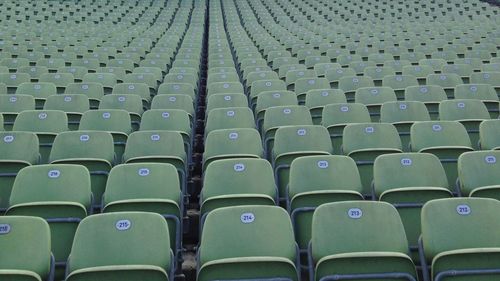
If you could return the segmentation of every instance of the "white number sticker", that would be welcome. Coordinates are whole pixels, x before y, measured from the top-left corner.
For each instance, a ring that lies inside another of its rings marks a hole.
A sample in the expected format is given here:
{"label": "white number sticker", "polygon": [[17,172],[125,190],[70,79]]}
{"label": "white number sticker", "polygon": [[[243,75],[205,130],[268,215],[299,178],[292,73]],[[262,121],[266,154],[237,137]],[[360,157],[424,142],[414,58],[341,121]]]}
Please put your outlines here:
{"label": "white number sticker", "polygon": [[488,164],[495,164],[496,162],[496,157],[492,155],[489,155],[485,157],[485,162]]}
{"label": "white number sticker", "polygon": [[138,175],[143,176],[148,176],[150,174],[150,170],[146,168],[140,168],[138,171]]}
{"label": "white number sticker", "polygon": [[400,105],[399,103],[399,108],[402,110],[406,110],[407,108],[407,104],[401,103]]}
{"label": "white number sticker", "polygon": [[14,136],[5,136],[4,138],[3,136],[3,140],[5,143],[9,143],[14,141]]}
{"label": "white number sticker", "polygon": [[135,88],[135,86],[133,85],[129,85],[128,88],[130,90],[134,90]]}
{"label": "white number sticker", "polygon": [[64,99],[65,102],[71,102],[72,101],[72,97],[68,96],[65,96]]}
{"label": "white number sticker", "polygon": [[420,90],[421,93],[427,93],[428,92],[428,88],[426,87],[421,87]]}
{"label": "white number sticker", "polygon": [[459,204],[456,208],[456,210],[459,215],[464,215],[462,216],[469,215],[471,213],[471,209],[468,205],[464,204],[460,205]]}
{"label": "white number sticker", "polygon": [[240,218],[241,222],[245,224],[253,223],[255,219],[255,215],[252,213],[243,213]]}
{"label": "white number sticker", "polygon": [[123,96],[119,96],[118,99],[119,102],[125,102],[126,98]]}
{"label": "white number sticker", "polygon": [[80,87],[84,90],[88,90],[89,89],[89,85],[88,84],[84,84]]}
{"label": "white number sticker", "polygon": [[228,117],[234,117],[235,113],[234,111],[230,110],[231,111],[227,111],[226,114]]}
{"label": "white number sticker", "polygon": [[321,169],[323,169],[328,168],[329,164],[328,161],[322,160],[321,160],[317,162],[317,166]]}
{"label": "white number sticker", "polygon": [[329,96],[329,93],[326,91],[322,91],[324,92],[321,92],[321,94],[324,98],[325,97]]}
{"label": "white number sticker", "polygon": [[357,208],[352,208],[348,210],[348,216],[353,219],[358,219],[362,217],[363,213],[361,209]]}
{"label": "white number sticker", "polygon": [[238,163],[233,166],[234,171],[239,172],[244,171],[245,169],[245,165],[241,163]]}
{"label": "white number sticker", "polygon": [[291,113],[291,109],[287,108],[286,107],[283,111],[284,114],[290,114]]}
{"label": "white number sticker", "polygon": [[80,141],[85,142],[86,142],[90,139],[89,135],[81,135],[80,137]]}
{"label": "white number sticker", "polygon": [[162,118],[166,118],[165,119],[170,117],[170,116],[169,112],[162,112]]}
{"label": "white number sticker", "polygon": [[50,170],[48,173],[48,177],[51,178],[58,178],[60,176],[61,172],[58,170]]}
{"label": "white number sticker", "polygon": [[175,102],[176,101],[176,97],[169,97],[169,101],[171,102]]}
{"label": "white number sticker", "polygon": [[297,135],[302,136],[306,135],[307,132],[306,129],[298,129],[297,131]]}
{"label": "white number sticker", "polygon": [[102,115],[103,118],[105,119],[109,119],[111,116],[112,115],[108,112],[104,112]]}
{"label": "white number sticker", "polygon": [[0,235],[4,235],[9,233],[11,230],[11,226],[8,224],[0,224]]}
{"label": "white number sticker", "polygon": [[116,229],[120,231],[124,231],[130,229],[131,225],[131,222],[128,220],[118,220],[115,225]]}
{"label": "white number sticker", "polygon": [[412,164],[412,160],[409,158],[402,158],[401,161],[401,165],[404,166],[411,166]]}
{"label": "white number sticker", "polygon": [[436,132],[442,131],[442,126],[438,124],[434,124],[433,126],[432,124],[432,130]]}
{"label": "white number sticker", "polygon": [[377,89],[372,89],[371,92],[372,95],[376,95],[379,94],[379,90]]}
{"label": "white number sticker", "polygon": [[340,109],[341,112],[348,112],[349,110],[349,106],[341,106]]}
{"label": "white number sticker", "polygon": [[465,108],[465,103],[461,102],[459,102],[458,104],[457,102],[457,107],[460,108]]}
{"label": "white number sticker", "polygon": [[159,141],[160,139],[160,135],[156,134],[152,134],[154,135],[151,135],[150,139],[153,141]]}
{"label": "white number sticker", "polygon": [[365,132],[370,134],[374,132],[375,131],[374,127],[366,127],[365,130]]}
{"label": "white number sticker", "polygon": [[13,103],[17,102],[17,97],[10,97],[9,101]]}
{"label": "white number sticker", "polygon": [[233,140],[238,139],[239,136],[237,132],[231,132],[229,135],[229,139]]}
{"label": "white number sticker", "polygon": [[231,99],[231,96],[224,96],[224,100],[227,101],[231,101],[232,97]]}

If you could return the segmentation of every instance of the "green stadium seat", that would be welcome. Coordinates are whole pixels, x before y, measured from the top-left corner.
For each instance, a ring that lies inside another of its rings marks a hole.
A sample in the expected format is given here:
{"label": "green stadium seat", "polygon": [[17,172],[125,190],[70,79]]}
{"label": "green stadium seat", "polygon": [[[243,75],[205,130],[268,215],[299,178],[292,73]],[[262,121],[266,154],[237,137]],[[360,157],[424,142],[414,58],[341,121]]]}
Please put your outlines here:
{"label": "green stadium seat", "polygon": [[[0,219],[0,246],[3,249],[1,257],[0,270],[0,278],[8,280],[52,280],[54,276],[54,261],[51,252],[51,235],[49,225],[43,219],[35,217],[17,216],[2,216]],[[36,239],[32,238],[32,233],[36,233]]]}
{"label": "green stadium seat", "polygon": [[54,141],[49,160],[50,164],[76,164],[85,166],[89,170],[91,178],[91,188],[94,200],[93,209],[99,208],[102,195],[104,191],[108,174],[115,162],[115,156],[113,144],[113,138],[110,133],[101,131],[71,131],[69,132],[63,132],[57,135]]}
{"label": "green stadium seat", "polygon": [[0,165],[1,172],[0,177],[0,212],[4,213],[8,205],[13,183],[18,172],[23,168],[28,166],[40,163],[39,144],[38,137],[33,132],[0,132],[1,141],[0,142],[0,154],[1,158]]}
{"label": "green stadium seat", "polygon": [[18,174],[13,186],[6,215],[11,216],[28,216],[41,217],[49,223],[51,235],[51,245],[56,264],[56,278],[63,278],[64,270],[76,229],[80,221],[90,213],[92,200],[90,174],[84,166],[77,165],[55,164],[53,165],[39,165],[23,168]]}
{"label": "green stadium seat", "polygon": [[167,220],[170,236],[170,248],[175,250],[176,258],[179,259],[179,252],[181,249],[182,219],[184,208],[179,179],[176,168],[172,164],[158,163],[136,163],[134,164],[124,164],[116,166],[111,170],[106,185],[106,189],[103,195],[102,207],[103,213],[108,213],[136,211],[157,213],[161,215]]}
{"label": "green stadium seat", "polygon": [[207,166],[204,172],[204,184],[200,194],[200,213],[203,221],[206,215],[215,210],[221,208],[233,206],[254,205],[275,205],[277,201],[277,189],[274,180],[274,176],[272,166],[268,161],[263,159],[237,158],[213,161]]}
{"label": "green stadium seat", "polygon": [[[395,208],[388,203],[378,202],[349,201],[324,204],[317,208],[312,219],[311,243],[309,253],[309,279],[318,281],[324,278],[356,278],[360,280],[367,280],[366,278],[385,280],[394,279],[417,280],[417,272],[414,264],[409,256],[408,243],[403,224]],[[333,230],[339,235],[330,235]]]}
{"label": "green stadium seat", "polygon": [[327,129],[323,126],[305,125],[296,125],[294,126],[285,126],[279,127],[276,131],[272,153],[272,162],[278,187],[279,197],[280,203],[286,201],[286,190],[289,180],[289,173],[291,162],[295,159],[299,157],[311,155],[330,155],[333,151],[332,146]]}
{"label": "green stadium seat", "polygon": [[451,189],[455,186],[457,175],[457,160],[460,155],[465,152],[472,151],[471,141],[464,126],[457,121],[430,121],[426,122],[417,122],[413,124],[410,130],[410,147],[412,152],[425,152],[434,154],[440,159],[446,172],[448,179],[448,183]]}
{"label": "green stadium seat", "polygon": [[477,151],[475,152],[471,152],[463,153],[458,159],[458,171],[460,194],[463,196],[480,197],[493,198],[498,200],[500,197],[500,179],[498,173],[498,165],[497,159],[500,155],[498,151]]}
{"label": "green stadium seat", "polygon": [[450,190],[445,171],[440,161],[435,155],[427,153],[404,153],[400,154],[388,154],[377,157],[374,164],[373,198],[390,203],[397,208],[404,225],[406,234],[409,242],[413,260],[417,263],[418,259],[418,239],[421,233],[420,224],[419,225],[421,208],[427,202],[431,200],[443,198],[452,198],[454,190]]}
{"label": "green stadium seat", "polygon": [[431,275],[434,281],[437,276],[442,276],[440,280],[449,280],[459,278],[473,278],[477,280],[494,280],[498,275],[498,266],[491,261],[497,260],[498,250],[497,252],[498,242],[495,235],[496,231],[500,226],[500,222],[494,214],[500,210],[500,205],[497,200],[482,198],[454,198],[429,201],[422,209],[422,235],[419,249],[421,257],[422,270],[428,281]]}
{"label": "green stadium seat", "polygon": [[[203,227],[198,255],[199,268],[197,274],[197,280],[202,281],[223,279],[283,278],[295,281],[299,280],[299,270],[298,255],[294,238],[292,224],[286,211],[281,208],[273,206],[240,206],[221,208],[208,213]],[[231,232],[225,231],[231,228]]]}
{"label": "green stadium seat", "polygon": [[[173,273],[175,269],[173,255],[170,245],[170,236],[166,220],[160,214],[141,212],[118,212],[90,216],[82,220],[76,232],[68,264],[66,280],[70,281],[77,280],[101,279],[114,280],[133,280],[139,278],[144,278],[148,280],[162,281],[173,280]],[[126,255],[130,251],[134,251],[135,255]],[[128,245],[124,249],[123,245]]]}
{"label": "green stadium seat", "polygon": [[292,161],[290,168],[290,179],[287,191],[287,209],[290,214],[294,227],[296,240],[302,252],[305,252],[310,239],[312,216],[315,209],[325,203],[341,201],[363,200],[361,182],[358,170],[355,163],[350,157],[336,155],[334,156],[320,155],[322,156],[306,156],[297,158]]}

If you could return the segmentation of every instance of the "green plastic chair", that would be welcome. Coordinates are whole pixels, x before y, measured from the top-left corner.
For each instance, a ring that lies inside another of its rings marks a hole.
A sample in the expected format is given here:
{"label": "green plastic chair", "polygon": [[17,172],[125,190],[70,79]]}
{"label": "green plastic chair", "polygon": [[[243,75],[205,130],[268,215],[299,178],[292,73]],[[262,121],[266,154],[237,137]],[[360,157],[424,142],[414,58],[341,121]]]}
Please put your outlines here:
{"label": "green plastic chair", "polygon": [[496,230],[500,227],[500,221],[496,215],[500,209],[500,205],[497,200],[482,198],[454,198],[435,200],[431,201],[424,205],[422,212],[422,234],[420,248],[422,271],[427,280],[434,280],[438,281],[464,278],[478,280],[495,280],[498,276],[498,266],[494,261],[498,260],[498,248],[499,244]]}
{"label": "green plastic chair", "polygon": [[36,109],[42,109],[47,98],[52,95],[56,95],[57,91],[56,87],[53,83],[49,83],[45,82],[35,83],[25,82],[18,85],[15,93],[22,95],[32,95],[35,99]]}
{"label": "green plastic chair", "polygon": [[100,101],[104,95],[104,90],[103,86],[99,83],[71,83],[66,86],[65,94],[73,95],[80,94],[86,95],[88,97],[91,109],[98,109]]}
{"label": "green plastic chair", "polygon": [[404,93],[406,88],[412,86],[417,86],[419,85],[416,77],[411,75],[386,75],[382,80],[382,86],[391,88],[394,90],[398,100],[403,100],[404,98]]}
{"label": "green plastic chair", "polygon": [[104,191],[108,174],[112,166],[115,162],[115,156],[113,142],[113,138],[110,133],[101,131],[72,131],[59,133],[55,138],[49,159],[50,164],[76,164],[85,166],[89,170],[91,178],[91,188],[94,200],[93,209],[99,208],[102,195]]}
{"label": "green plastic chair", "polygon": [[128,136],[132,131],[130,116],[127,111],[118,109],[114,110],[108,109],[104,110],[90,110],[85,112],[82,117],[80,123],[79,130],[88,131],[105,131],[111,133],[113,137],[115,156],[116,154],[116,159],[121,159],[127,140]]}
{"label": "green plastic chair", "polygon": [[175,166],[179,174],[183,194],[186,194],[187,161],[187,157],[182,136],[179,132],[169,131],[138,131],[129,135],[123,156],[123,163],[167,163]]}
{"label": "green plastic chair", "polygon": [[419,121],[430,121],[430,116],[424,103],[417,101],[397,101],[393,102],[386,102],[381,106],[380,113],[380,122],[385,123],[390,123],[394,125],[398,131],[401,138],[404,151],[409,151],[410,133],[410,128],[413,123]]}
{"label": "green plastic chair", "polygon": [[457,177],[457,160],[460,154],[473,150],[472,148],[470,139],[464,126],[457,121],[432,121],[428,122],[417,122],[413,124],[410,130],[410,147],[412,152],[425,152],[434,154],[440,159],[446,172],[450,189],[454,188]]}
{"label": "green plastic chair", "polygon": [[271,159],[271,153],[273,149],[274,143],[274,136],[278,128],[283,126],[298,125],[312,125],[312,118],[308,108],[304,106],[277,106],[268,108],[265,113],[264,118],[262,125],[261,133],[263,140],[263,144],[266,157],[268,160]]}
{"label": "green plastic chair", "polygon": [[[34,80],[38,80],[42,74],[48,73],[49,71],[47,67],[41,66],[26,66],[18,69],[18,73],[26,73],[30,75],[32,81]],[[8,73],[8,68],[7,71],[0,73]]]}
{"label": "green plastic chair", "polygon": [[214,130],[222,129],[241,128],[255,128],[255,122],[254,116],[251,110],[247,107],[235,107],[231,108],[222,108],[214,109],[209,112],[206,120],[205,133],[206,138],[207,134]]}
{"label": "green plastic chair", "polygon": [[141,97],[143,104],[143,108],[147,109],[151,100],[151,97],[149,89],[147,84],[141,83],[122,83],[114,86],[112,90],[112,94],[119,95],[137,95]]}
{"label": "green plastic chair", "polygon": [[157,93],[157,95],[164,95],[162,94],[171,95],[184,94],[189,96],[192,98],[196,97],[195,96],[195,90],[193,85],[188,83],[164,83],[159,86]]}
{"label": "green plastic chair", "polygon": [[402,152],[402,144],[397,129],[392,124],[384,123],[359,123],[357,124],[349,124],[344,128],[342,150],[344,154],[350,157],[355,161],[360,173],[363,189],[362,194],[367,197],[371,197],[371,185],[373,177],[373,165],[376,158],[381,155],[385,154]]}
{"label": "green plastic chair", "polygon": [[383,80],[386,76],[393,76],[395,75],[395,71],[392,67],[388,66],[381,66],[383,67],[375,66],[370,66],[365,68],[363,73],[365,77],[366,76],[372,77],[372,78],[374,82],[375,86],[386,86],[382,84]]}
{"label": "green plastic chair", "polygon": [[23,168],[18,174],[13,186],[6,215],[11,216],[30,216],[41,217],[49,223],[51,235],[51,245],[56,264],[56,278],[63,278],[64,270],[76,229],[80,221],[87,216],[91,210],[91,189],[90,174],[84,166],[77,165],[56,164],[52,165],[39,165]]}
{"label": "green plastic chair", "polygon": [[141,120],[141,116],[144,111],[142,99],[139,95],[119,95],[111,94],[103,96],[99,104],[99,109],[105,110],[116,109],[120,109],[129,112],[132,126],[135,131],[139,128]]}
{"label": "green plastic chair", "polygon": [[489,112],[483,102],[479,100],[465,99],[456,99],[454,100],[450,100],[442,101],[439,107],[440,117],[441,120],[458,121],[464,125],[471,140],[472,146],[475,150],[479,148],[479,126],[482,121],[490,118]]}
{"label": "green plastic chair", "polygon": [[263,92],[270,91],[283,91],[287,90],[287,88],[285,82],[281,80],[277,79],[273,80],[260,80],[256,81],[251,84],[251,90],[249,96],[249,100],[251,107],[251,108],[255,108],[256,103],[258,95]]}
{"label": "green plastic chair", "polygon": [[[3,249],[0,255],[0,278],[7,280],[52,280],[54,276],[54,261],[51,252],[51,235],[49,226],[45,220],[37,217],[15,216],[1,216],[0,221],[0,247]],[[36,238],[32,235],[36,232]]]}
{"label": "green plastic chair", "polygon": [[499,104],[499,99],[494,89],[491,85],[485,84],[466,84],[462,85],[457,85],[455,88],[455,99],[474,99],[481,100],[485,104],[488,109],[491,118],[494,119],[498,118]]}
{"label": "green plastic chair", "polygon": [[[160,214],[141,212],[117,212],[90,216],[82,220],[77,230],[68,262],[68,273],[66,277],[67,281],[100,279],[113,280],[135,280],[143,278],[154,281],[164,281],[173,280],[173,273],[175,269],[173,255],[170,245],[168,225],[165,219]],[[133,251],[135,255],[127,255],[128,251]]]}
{"label": "green plastic chair", "polygon": [[184,214],[184,203],[181,192],[179,179],[176,168],[173,165],[164,163],[136,163],[134,164],[124,164],[116,166],[111,170],[106,185],[106,189],[103,195],[103,205],[102,209],[103,213],[108,213],[138,211],[157,213],[161,215],[167,220],[170,236],[170,248],[175,250],[176,258],[178,260],[182,245],[181,241],[182,229],[181,219]]}
{"label": "green plastic chair", "polygon": [[299,78],[295,83],[295,91],[300,104],[304,104],[305,103],[306,95],[310,90],[317,90],[330,89],[330,86],[327,79],[325,78]]}
{"label": "green plastic chair", "polygon": [[421,209],[424,204],[431,200],[443,198],[452,198],[454,190],[450,190],[445,171],[440,161],[435,155],[427,153],[403,153],[401,154],[392,154],[382,155],[376,158],[374,165],[373,198],[390,203],[397,209],[404,225],[414,262],[418,264],[418,239],[421,233],[420,224],[414,222],[419,222]]}
{"label": "green plastic chair", "polygon": [[344,77],[349,77],[356,76],[356,73],[354,69],[350,68],[333,68],[335,69],[330,69],[326,70],[325,74],[325,78],[329,81],[331,88],[338,88],[340,79]]}
{"label": "green plastic chair", "polygon": [[205,150],[203,156],[203,171],[212,162],[223,159],[232,158],[262,158],[264,155],[260,134],[255,129],[247,128],[236,128],[232,129],[223,129],[211,131],[207,136],[205,140]]}
{"label": "green plastic chair", "polygon": [[29,95],[0,95],[0,110],[3,120],[3,125],[6,131],[11,131],[15,120],[19,113],[25,110],[35,110],[35,100],[33,96]]}
{"label": "green plastic chair", "polygon": [[261,159],[249,159],[236,158],[213,161],[207,166],[204,172],[204,184],[200,194],[200,214],[203,221],[208,213],[220,208],[233,206],[254,205],[275,205],[277,201],[277,189],[274,180],[274,176],[272,166],[267,160]]}
{"label": "green plastic chair", "polygon": [[480,147],[483,150],[500,150],[500,120],[486,120],[481,123],[479,127]]}
{"label": "green plastic chair", "polygon": [[239,93],[244,94],[244,92],[243,85],[239,82],[215,82],[217,83],[212,83],[208,85],[207,90],[207,96],[214,94],[235,93]]}
{"label": "green plastic chair", "polygon": [[368,110],[365,105],[354,103],[340,103],[327,105],[323,108],[322,117],[322,124],[329,131],[334,153],[339,155],[341,152],[343,131],[345,126],[350,123],[366,123],[371,122],[371,119]]}
{"label": "green plastic chair", "polygon": [[334,156],[320,155],[322,156],[306,156],[297,158],[292,161],[290,168],[290,180],[287,189],[287,209],[290,214],[294,228],[295,238],[302,252],[305,253],[309,242],[311,238],[311,225],[313,212],[320,205],[331,202],[357,200],[363,200],[361,182],[358,170],[354,161],[350,157],[334,155]]}
{"label": "green plastic chair", "polygon": [[186,111],[189,115],[191,122],[192,122],[195,114],[194,105],[193,99],[189,96],[181,94],[174,95],[170,94],[168,95],[158,95],[154,97],[151,103],[151,110],[156,109],[177,109]]}
{"label": "green plastic chair", "polygon": [[34,110],[24,111],[18,114],[13,126],[13,131],[19,131],[32,132],[36,133],[39,140],[41,159],[40,158],[41,163],[47,163],[54,139],[57,135],[57,134],[68,130],[68,120],[65,112],[58,110],[43,110],[41,111]]}
{"label": "green plastic chair", "polygon": [[193,87],[196,92],[198,88],[198,80],[196,75],[188,73],[171,73],[166,75],[164,79],[164,83],[177,83],[175,84],[184,83],[189,84]]}
{"label": "green plastic chair", "polygon": [[291,162],[295,159],[299,157],[311,155],[328,155],[332,153],[332,146],[327,129],[323,126],[307,125],[298,125],[294,126],[287,126],[279,127],[276,131],[272,153],[272,162],[278,187],[280,203],[286,201],[286,190],[289,180],[289,173]]}
{"label": "green plastic chair", "polygon": [[419,65],[415,66],[411,65],[412,66],[407,66],[403,67],[402,74],[405,75],[411,75],[417,78],[417,82],[418,81],[420,85],[425,85],[427,76],[431,74],[434,74],[434,70],[431,66],[427,65]]}
{"label": "green plastic chair", "polygon": [[373,279],[384,280],[394,279],[407,280],[418,280],[415,266],[408,254],[408,243],[403,224],[395,208],[386,202],[360,201],[349,201],[324,204],[316,209],[312,219],[311,243],[309,253],[309,279],[317,281],[326,278],[355,278],[361,280]]}
{"label": "green plastic chair", "polygon": [[360,103],[366,105],[371,117],[372,122],[378,122],[380,119],[380,109],[382,105],[386,102],[392,102],[397,100],[396,95],[393,89],[389,87],[368,87],[366,88],[360,88],[356,90],[354,98],[356,103]]}
{"label": "green plastic chair", "polygon": [[354,95],[356,90],[360,88],[369,87],[374,87],[374,84],[372,78],[367,76],[345,76],[339,79],[338,88],[344,91],[345,94],[348,101],[349,102],[355,101],[354,100]]}
{"label": "green plastic chair", "polygon": [[309,108],[314,125],[320,125],[322,120],[322,115],[323,109],[326,105],[338,103],[347,103],[346,98],[342,90],[334,89],[318,89],[316,90],[310,90],[306,93],[305,98],[305,106]]}
{"label": "green plastic chair", "polygon": [[[197,272],[197,280],[201,281],[225,279],[284,278],[295,281],[299,280],[299,270],[298,255],[293,235],[293,229],[288,215],[284,209],[273,206],[239,206],[233,207],[220,208],[209,213],[204,223],[198,254],[199,268]],[[230,232],[226,231],[231,228]]]}
{"label": "green plastic chair", "polygon": [[288,91],[267,91],[260,93],[257,97],[257,99],[254,112],[256,116],[257,129],[261,130],[264,117],[266,110],[271,107],[278,106],[289,106],[298,105],[297,97],[294,92]]}
{"label": "green plastic chair", "polygon": [[159,83],[156,78],[154,74],[150,73],[130,73],[125,76],[123,82],[126,83],[143,83],[147,84],[150,90],[150,94],[153,95],[155,94],[157,89],[158,89]]}
{"label": "green plastic chair", "polygon": [[470,82],[474,84],[488,84],[492,86],[495,90],[498,96],[500,96],[500,72],[478,72],[480,73],[475,73],[471,74],[471,77]]}
{"label": "green plastic chair", "polygon": [[0,73],[0,83],[6,84],[7,88],[7,93],[10,94],[14,94],[16,91],[18,86],[22,84],[22,83],[26,83],[30,82],[31,79],[30,74],[26,73]]}
{"label": "green plastic chair", "polygon": [[460,192],[462,196],[479,197],[493,198],[499,200],[500,196],[500,179],[498,173],[498,165],[497,159],[500,155],[500,151],[477,151],[464,153],[458,158],[458,175]]}
{"label": "green plastic chair", "polygon": [[427,85],[435,85],[440,86],[444,89],[447,94],[448,98],[453,98],[454,96],[454,92],[455,86],[463,84],[463,82],[461,78],[458,74],[452,73],[447,73],[445,74],[429,74],[426,79],[427,83]]}
{"label": "green plastic chair", "polygon": [[307,69],[305,65],[303,64],[294,63],[292,64],[287,64],[281,65],[278,69],[278,75],[280,79],[285,79],[288,72],[288,71],[299,70],[305,70]]}
{"label": "green plastic chair", "polygon": [[214,109],[223,108],[246,107],[248,107],[248,101],[246,96],[238,93],[239,94],[214,94],[208,97],[207,102],[206,111],[209,112]]}
{"label": "green plastic chair", "polygon": [[299,70],[291,70],[286,73],[285,81],[287,86],[287,89],[293,91],[295,87],[295,83],[298,79],[305,78],[309,78],[313,79],[317,77],[315,70],[307,69],[305,70],[301,69]]}
{"label": "green plastic chair", "polygon": [[191,138],[193,133],[192,130],[190,116],[186,111],[178,109],[153,109],[145,112],[142,117],[140,129],[141,131],[156,130],[174,131],[178,132],[182,135],[184,143],[185,149],[188,153],[188,155],[191,155]]}
{"label": "green plastic chair", "polygon": [[75,82],[74,76],[70,73],[47,73],[41,75],[39,81],[42,82],[47,82],[52,83],[56,86],[57,90],[57,93],[61,94],[65,92],[66,87],[71,83]]}
{"label": "green plastic chair", "polygon": [[18,171],[27,166],[38,164],[40,160],[38,136],[31,132],[0,132],[1,141],[0,142],[0,167],[1,171],[0,178],[0,212],[4,213],[8,206],[8,202],[13,184]]}
{"label": "green plastic chair", "polygon": [[439,119],[439,105],[441,101],[447,100],[447,96],[446,93],[442,87],[434,85],[424,86],[411,86],[406,88],[405,93],[405,101],[418,101],[422,102],[426,105],[432,120],[436,120]]}
{"label": "green plastic chair", "polygon": [[44,110],[58,110],[63,111],[66,113],[68,121],[68,128],[71,130],[77,130],[80,123],[80,119],[85,111],[89,110],[90,106],[89,99],[86,95],[80,94],[62,94],[60,95],[53,95],[48,97],[45,102],[44,106]]}

